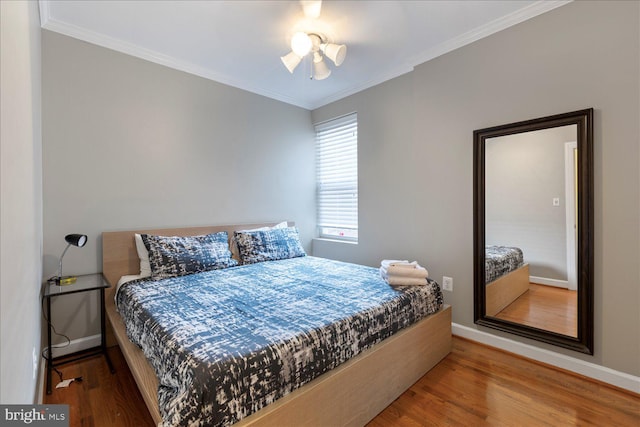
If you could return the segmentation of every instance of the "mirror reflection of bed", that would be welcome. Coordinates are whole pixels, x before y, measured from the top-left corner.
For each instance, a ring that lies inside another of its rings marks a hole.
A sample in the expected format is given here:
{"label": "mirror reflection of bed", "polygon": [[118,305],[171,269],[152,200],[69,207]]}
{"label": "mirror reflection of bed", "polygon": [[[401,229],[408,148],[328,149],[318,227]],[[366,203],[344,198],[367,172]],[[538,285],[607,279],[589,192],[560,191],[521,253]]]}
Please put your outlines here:
{"label": "mirror reflection of bed", "polygon": [[576,244],[576,202],[575,155],[576,125],[564,126],[493,138],[486,142],[486,203],[485,207],[486,223],[486,315],[513,322],[573,337],[577,337]]}
{"label": "mirror reflection of bed", "polygon": [[486,296],[486,315],[504,320],[570,336],[577,336],[577,291],[530,282],[529,264],[524,262],[524,258],[520,248],[500,246],[487,246],[485,259],[487,291]]}

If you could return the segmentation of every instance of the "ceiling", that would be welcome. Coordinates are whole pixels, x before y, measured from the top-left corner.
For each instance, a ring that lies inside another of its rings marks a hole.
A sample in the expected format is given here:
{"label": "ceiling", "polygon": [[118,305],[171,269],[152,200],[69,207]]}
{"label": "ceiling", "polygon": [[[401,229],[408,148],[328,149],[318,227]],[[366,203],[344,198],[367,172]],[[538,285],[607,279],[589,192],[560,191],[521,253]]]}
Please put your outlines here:
{"label": "ceiling", "polygon": [[[323,1],[319,20],[306,19],[299,1],[219,1],[85,1],[40,0],[41,23],[43,28],[284,102],[308,109],[313,109],[411,71],[414,66],[567,3],[569,1],[362,1]],[[288,53],[290,37],[297,28],[326,34],[332,42],[347,45],[347,57],[339,68],[328,62],[332,72],[329,78],[319,81],[309,79],[311,64],[306,58],[291,75],[281,62],[280,57]]]}

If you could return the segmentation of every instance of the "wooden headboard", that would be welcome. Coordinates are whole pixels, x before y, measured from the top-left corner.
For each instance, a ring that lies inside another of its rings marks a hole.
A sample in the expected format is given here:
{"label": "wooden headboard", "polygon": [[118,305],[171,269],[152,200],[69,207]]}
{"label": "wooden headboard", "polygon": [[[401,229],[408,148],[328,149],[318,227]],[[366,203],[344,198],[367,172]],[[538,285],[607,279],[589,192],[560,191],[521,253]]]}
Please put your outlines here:
{"label": "wooden headboard", "polygon": [[[143,233],[164,236],[188,236],[201,235],[225,231],[232,237],[234,231],[274,225],[278,223],[258,223],[256,224],[242,224],[215,226],[157,229],[132,230],[107,232],[102,232],[103,266],[103,274],[111,286],[106,293],[107,300],[113,300],[116,285],[121,276],[139,274],[140,264],[135,244],[134,235]],[[293,222],[289,222],[289,227],[295,224]]]}

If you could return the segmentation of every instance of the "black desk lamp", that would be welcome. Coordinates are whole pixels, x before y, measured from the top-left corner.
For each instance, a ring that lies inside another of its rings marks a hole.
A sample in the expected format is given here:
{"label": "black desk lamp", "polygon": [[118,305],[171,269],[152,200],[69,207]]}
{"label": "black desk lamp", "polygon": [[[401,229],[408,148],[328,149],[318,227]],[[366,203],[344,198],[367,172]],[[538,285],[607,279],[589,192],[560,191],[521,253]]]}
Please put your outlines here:
{"label": "black desk lamp", "polygon": [[65,236],[66,243],[68,243],[66,247],[60,257],[58,275],[55,279],[55,283],[60,286],[64,285],[68,285],[73,283],[78,279],[75,277],[70,277],[62,278],[62,260],[66,252],[71,245],[81,247],[85,245],[87,241],[87,236],[82,234],[69,234]]}

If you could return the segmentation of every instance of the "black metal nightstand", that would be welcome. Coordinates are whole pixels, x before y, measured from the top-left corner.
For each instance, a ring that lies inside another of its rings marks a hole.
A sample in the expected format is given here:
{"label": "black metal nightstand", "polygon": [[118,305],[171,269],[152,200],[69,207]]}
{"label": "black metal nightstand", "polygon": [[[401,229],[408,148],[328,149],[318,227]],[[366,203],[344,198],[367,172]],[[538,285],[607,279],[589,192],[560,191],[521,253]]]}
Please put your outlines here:
{"label": "black metal nightstand", "polygon": [[[47,394],[51,394],[51,380],[52,370],[57,366],[100,354],[104,355],[111,373],[115,373],[112,363],[107,352],[105,328],[105,289],[111,287],[103,278],[101,272],[96,274],[83,275],[77,276],[76,282],[72,284],[60,286],[53,284],[47,284],[45,288],[44,297],[46,301],[47,337],[47,371],[46,386]],[[98,290],[100,293],[100,311],[101,345],[69,355],[53,358],[52,354],[51,331],[52,333],[51,314],[51,298],[70,294]],[[56,364],[60,359],[65,360]]]}

